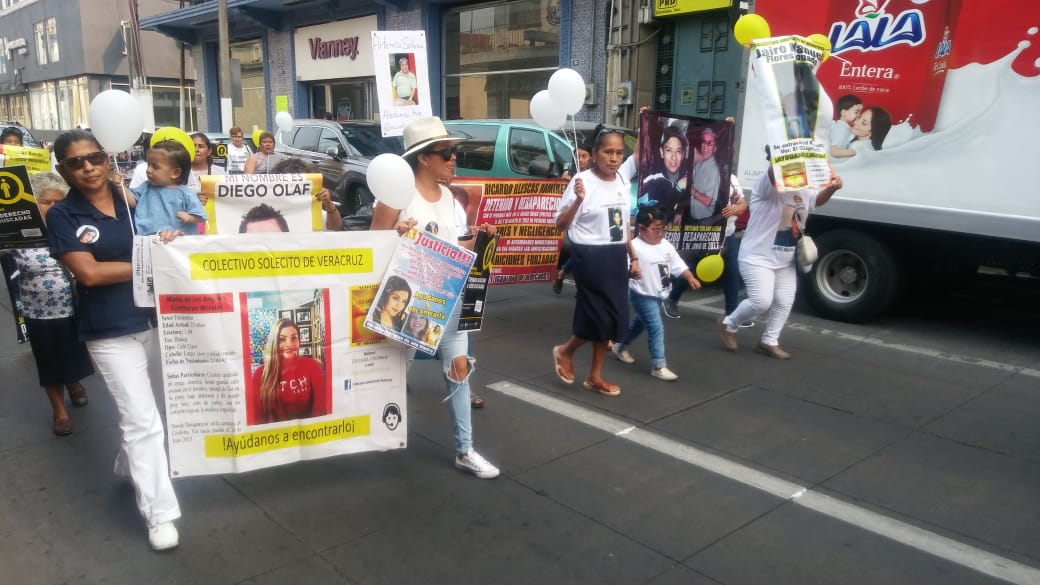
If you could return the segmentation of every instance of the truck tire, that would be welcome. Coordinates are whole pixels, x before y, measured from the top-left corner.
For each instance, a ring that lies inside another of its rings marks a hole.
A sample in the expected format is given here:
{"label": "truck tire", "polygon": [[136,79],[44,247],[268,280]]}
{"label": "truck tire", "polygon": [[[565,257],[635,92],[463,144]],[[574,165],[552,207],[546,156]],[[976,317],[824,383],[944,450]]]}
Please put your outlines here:
{"label": "truck tire", "polygon": [[811,272],[803,276],[801,286],[810,305],[823,317],[834,320],[850,322],[860,322],[870,319],[887,309],[895,299],[900,284],[900,269],[891,252],[877,240],[860,232],[847,229],[838,229],[826,232],[815,238],[819,251],[819,257]]}

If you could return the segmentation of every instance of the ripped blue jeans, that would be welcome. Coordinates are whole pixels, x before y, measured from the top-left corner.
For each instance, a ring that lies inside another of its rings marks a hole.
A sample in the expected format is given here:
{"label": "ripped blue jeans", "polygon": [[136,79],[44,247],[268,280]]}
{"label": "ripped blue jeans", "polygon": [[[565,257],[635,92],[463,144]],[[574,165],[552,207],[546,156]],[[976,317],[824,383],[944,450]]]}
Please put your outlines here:
{"label": "ripped blue jeans", "polygon": [[[459,378],[452,371],[454,357],[469,355],[469,347],[468,332],[461,332],[457,330],[462,306],[461,300],[456,306],[446,325],[435,357],[440,360],[446,383],[446,396],[444,400],[448,405],[452,420],[454,444],[457,453],[467,452],[472,446],[472,429],[469,379],[474,369],[475,359],[469,356],[469,372],[460,382],[452,378]],[[408,362],[410,366],[417,350],[410,350]]]}

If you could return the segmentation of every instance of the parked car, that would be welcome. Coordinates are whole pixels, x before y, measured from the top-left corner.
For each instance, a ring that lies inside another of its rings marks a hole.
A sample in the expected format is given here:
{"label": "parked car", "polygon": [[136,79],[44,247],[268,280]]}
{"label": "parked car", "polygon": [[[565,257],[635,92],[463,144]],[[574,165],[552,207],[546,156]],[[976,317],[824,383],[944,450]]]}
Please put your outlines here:
{"label": "parked car", "polygon": [[[499,119],[495,120],[460,120],[446,121],[445,126],[451,134],[467,137],[467,141],[457,144],[456,175],[468,177],[519,178],[558,177],[564,172],[573,173],[574,169],[572,138],[576,134],[578,144],[583,144],[591,141],[593,132],[597,124],[590,122],[577,122],[573,132],[569,125],[566,130],[552,131],[544,129],[530,120]],[[625,136],[626,156],[632,152],[636,139],[636,133],[626,128],[608,126],[621,132]]]}
{"label": "parked car", "polygon": [[23,145],[27,147],[44,148],[48,146],[37,139],[28,128],[17,122],[13,121],[9,121],[5,122],[0,122],[0,133],[10,127],[16,128],[22,132],[23,136]]}
{"label": "parked car", "polygon": [[373,197],[367,186],[366,173],[369,162],[377,155],[385,153],[401,154],[404,150],[401,137],[382,137],[379,123],[363,121],[336,121],[316,119],[297,119],[291,132],[281,134],[281,142],[276,145],[276,152],[283,155],[300,157],[308,160],[321,168],[325,184],[333,192],[348,227],[352,227],[351,218],[370,219]]}

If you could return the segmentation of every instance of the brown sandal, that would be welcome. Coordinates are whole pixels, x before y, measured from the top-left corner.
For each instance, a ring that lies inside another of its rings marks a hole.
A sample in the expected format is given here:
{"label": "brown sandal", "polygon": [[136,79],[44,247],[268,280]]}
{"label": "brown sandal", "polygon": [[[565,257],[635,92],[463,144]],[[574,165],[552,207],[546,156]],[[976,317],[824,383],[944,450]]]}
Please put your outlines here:
{"label": "brown sandal", "polygon": [[55,418],[53,421],[52,432],[58,436],[65,436],[69,435],[73,432],[72,425],[70,418],[66,417],[62,418]]}
{"label": "brown sandal", "polygon": [[[569,360],[565,361],[559,354],[558,351],[560,346],[554,346],[552,351],[554,360],[555,373],[560,380],[565,384],[570,385],[574,383],[573,363]],[[564,367],[565,362],[569,367],[568,369]]]}
{"label": "brown sandal", "polygon": [[85,388],[79,383],[74,383],[72,384],[67,384],[66,386],[70,399],[72,405],[76,407],[81,407],[87,405],[89,402]]}
{"label": "brown sandal", "polygon": [[615,384],[612,384],[605,381],[602,381],[594,383],[587,379],[583,383],[583,387],[587,390],[595,392],[598,392],[603,395],[612,397],[620,395],[621,391],[620,387]]}

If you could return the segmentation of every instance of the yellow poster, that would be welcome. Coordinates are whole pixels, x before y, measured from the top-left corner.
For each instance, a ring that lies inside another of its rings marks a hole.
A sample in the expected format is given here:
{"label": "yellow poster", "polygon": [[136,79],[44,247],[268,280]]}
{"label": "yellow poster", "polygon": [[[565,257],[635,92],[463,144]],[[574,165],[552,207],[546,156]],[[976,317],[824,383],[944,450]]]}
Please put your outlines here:
{"label": "yellow poster", "polygon": [[679,15],[682,14],[726,8],[732,5],[732,0],[655,0],[655,17]]}
{"label": "yellow poster", "polygon": [[0,145],[0,167],[24,165],[27,169],[30,175],[40,172],[47,172],[52,171],[50,153],[47,149],[6,145]]}

